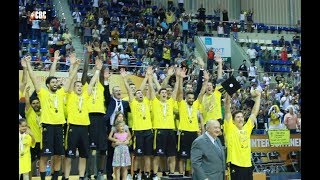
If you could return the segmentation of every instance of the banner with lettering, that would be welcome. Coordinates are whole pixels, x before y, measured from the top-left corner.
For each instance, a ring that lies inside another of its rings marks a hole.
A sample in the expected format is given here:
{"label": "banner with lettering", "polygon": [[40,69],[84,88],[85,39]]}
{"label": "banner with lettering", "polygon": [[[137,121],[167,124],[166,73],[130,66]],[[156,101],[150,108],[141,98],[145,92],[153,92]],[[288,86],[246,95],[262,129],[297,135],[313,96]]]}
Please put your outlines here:
{"label": "banner with lettering", "polygon": [[273,130],[269,130],[268,133],[270,145],[274,146],[281,145],[289,145],[290,143],[290,131],[286,129],[277,129]]}

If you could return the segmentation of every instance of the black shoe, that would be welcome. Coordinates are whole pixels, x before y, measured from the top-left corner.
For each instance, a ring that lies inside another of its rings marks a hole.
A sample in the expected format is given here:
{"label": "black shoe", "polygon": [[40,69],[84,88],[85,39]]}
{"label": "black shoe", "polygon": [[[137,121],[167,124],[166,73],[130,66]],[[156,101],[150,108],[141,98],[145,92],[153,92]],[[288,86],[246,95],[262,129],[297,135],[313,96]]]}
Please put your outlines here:
{"label": "black shoe", "polygon": [[162,176],[168,176],[166,172],[162,172]]}
{"label": "black shoe", "polygon": [[133,180],[138,180],[138,174],[136,173],[134,173],[133,178]]}

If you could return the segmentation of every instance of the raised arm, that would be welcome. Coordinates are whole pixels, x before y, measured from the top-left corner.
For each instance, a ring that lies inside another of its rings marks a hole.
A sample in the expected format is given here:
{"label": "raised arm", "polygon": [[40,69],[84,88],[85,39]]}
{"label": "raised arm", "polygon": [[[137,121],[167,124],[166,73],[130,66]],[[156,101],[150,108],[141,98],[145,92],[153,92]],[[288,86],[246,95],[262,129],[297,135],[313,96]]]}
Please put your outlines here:
{"label": "raised arm", "polygon": [[[70,60],[69,77],[71,77],[71,72],[72,74],[74,67],[75,69],[76,57],[75,53],[71,53],[69,56]],[[69,89],[68,92],[72,92],[74,87],[73,85],[77,78],[76,77],[75,75],[72,80],[71,78],[71,82],[70,82],[71,84]]]}
{"label": "raised arm", "polygon": [[251,94],[254,99],[255,102],[253,108],[252,107],[250,118],[252,122],[253,125],[255,121],[260,109],[260,105],[261,93],[259,90],[253,90]]}
{"label": "raised arm", "polygon": [[198,57],[197,59],[198,63],[200,66],[200,70],[199,75],[197,81],[197,85],[196,90],[194,94],[194,98],[197,99],[199,94],[201,90],[201,88],[203,84],[202,77],[203,77],[203,73],[205,69],[204,68],[204,63],[202,58]]}
{"label": "raised arm", "polygon": [[[182,78],[182,82],[183,80],[183,78],[186,77],[186,69],[184,69],[177,68],[177,69],[176,71],[178,71],[178,72],[176,72],[176,83],[175,82],[174,88],[172,94],[172,99],[175,100],[177,99],[177,93],[179,86],[179,80],[180,82],[179,78],[180,80],[179,76],[183,77]],[[179,69],[181,70],[179,71],[178,70]]]}
{"label": "raised arm", "polygon": [[89,44],[85,44],[85,46],[87,49],[87,51],[85,55],[84,64],[82,76],[81,81],[83,85],[87,82],[88,74],[87,76],[88,71],[89,61],[90,56],[93,50],[92,49],[92,45],[90,42]]}
{"label": "raised arm", "polygon": [[166,78],[164,79],[161,85],[161,88],[166,88],[168,84],[169,80],[174,73],[174,67],[172,66],[170,66],[168,70]]}
{"label": "raised arm", "polygon": [[215,58],[215,60],[218,64],[217,76],[217,80],[222,78],[222,62],[223,60],[220,55],[216,55]]}
{"label": "raised arm", "polygon": [[28,76],[27,72],[28,74],[27,70],[28,72],[27,67],[27,65],[25,60],[23,60],[24,58],[21,60],[21,64],[23,68],[23,72],[22,79],[19,86],[19,90],[22,94],[23,92],[24,91],[27,84],[27,74]]}
{"label": "raised arm", "polygon": [[147,71],[146,77],[147,76],[148,76],[148,80],[149,88],[148,89],[150,93],[150,98],[148,99],[153,100],[155,98],[155,94],[156,94],[153,86],[152,75],[152,71]]}
{"label": "raised arm", "polygon": [[111,97],[110,93],[109,84],[109,78],[111,75],[109,71],[109,69],[107,66],[104,70],[104,75],[103,73],[104,79],[104,94],[105,102],[105,106],[108,107]]}
{"label": "raised arm", "polygon": [[225,121],[229,121],[231,118],[232,117],[231,110],[230,105],[231,107],[231,98],[229,94],[227,93],[225,93],[225,100],[224,109],[225,113],[224,118]]}
{"label": "raised arm", "polygon": [[153,82],[156,86],[156,90],[159,91],[161,88],[161,86],[158,81],[154,75],[152,75],[152,78]]}
{"label": "raised arm", "polygon": [[57,63],[60,58],[60,52],[61,51],[57,50],[54,52],[54,59],[52,64],[50,68],[49,76],[55,76],[56,69]]}
{"label": "raised arm", "polygon": [[27,111],[29,109],[30,105],[30,96],[29,92],[30,90],[30,86],[28,86],[26,87],[25,98],[25,111]]}
{"label": "raised arm", "polygon": [[72,81],[75,76],[76,76],[77,72],[80,62],[80,61],[78,58],[77,60],[72,71],[70,75],[67,79],[65,85],[64,83],[64,88],[65,92],[68,92],[70,88],[71,84]]}
{"label": "raised arm", "polygon": [[175,83],[178,84],[179,87],[178,88],[176,97],[177,99],[175,100],[179,101],[183,100],[183,77],[181,75],[181,70],[180,73],[176,73],[176,78],[178,78],[177,82]]}
{"label": "raised arm", "polygon": [[203,95],[205,94],[206,89],[209,79],[209,72],[207,71],[202,72],[204,73],[204,82],[203,82],[201,90],[197,99],[198,99],[199,103],[201,103],[203,99]]}
{"label": "raised arm", "polygon": [[88,90],[88,95],[91,95],[93,87],[95,83],[99,83],[99,79],[98,81],[100,74],[100,72],[102,68],[102,61],[98,58],[96,58],[95,62],[96,70],[94,75],[91,79],[89,84],[88,87],[87,92]]}
{"label": "raised arm", "polygon": [[33,71],[33,69],[31,65],[31,56],[27,56],[22,60],[26,62],[26,64],[29,76],[35,88],[36,92],[39,92],[41,87],[41,84],[40,86],[39,82],[36,81],[36,77]]}
{"label": "raised arm", "polygon": [[139,88],[142,92],[145,88],[145,84],[146,85],[148,78],[148,74],[147,76],[148,73],[147,72],[150,71],[150,67],[152,70],[152,66],[149,66],[146,71],[146,74],[145,77],[140,86]]}
{"label": "raised arm", "polygon": [[120,71],[120,73],[123,79],[127,92],[129,96],[129,101],[130,103],[133,99],[134,101],[134,95],[130,89],[128,82],[127,75],[127,73],[124,68],[121,68]]}

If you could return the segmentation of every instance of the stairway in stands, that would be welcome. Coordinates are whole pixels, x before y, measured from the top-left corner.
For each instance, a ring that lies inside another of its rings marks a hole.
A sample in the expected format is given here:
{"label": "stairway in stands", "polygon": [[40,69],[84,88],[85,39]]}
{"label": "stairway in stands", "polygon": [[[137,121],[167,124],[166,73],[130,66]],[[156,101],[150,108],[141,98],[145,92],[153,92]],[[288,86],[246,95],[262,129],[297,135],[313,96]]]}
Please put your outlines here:
{"label": "stairway in stands", "polygon": [[82,59],[84,59],[83,46],[83,45],[80,40],[80,37],[74,36],[74,28],[72,15],[67,0],[53,0],[53,5],[54,3],[58,15],[60,20],[63,18],[67,19],[66,20],[67,27],[72,35],[72,43],[75,49],[75,51],[77,58]]}

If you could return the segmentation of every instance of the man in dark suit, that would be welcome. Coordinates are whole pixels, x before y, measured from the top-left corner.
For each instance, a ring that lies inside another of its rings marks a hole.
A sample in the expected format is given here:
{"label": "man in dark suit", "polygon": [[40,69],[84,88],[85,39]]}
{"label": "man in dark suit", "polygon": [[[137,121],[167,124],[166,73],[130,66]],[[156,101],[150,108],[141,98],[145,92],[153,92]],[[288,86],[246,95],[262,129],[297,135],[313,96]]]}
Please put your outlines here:
{"label": "man in dark suit", "polygon": [[221,134],[221,127],[219,121],[215,120],[209,120],[206,124],[206,132],[202,135],[195,139],[192,144],[191,151],[191,162],[193,171],[192,176],[194,180],[224,180],[225,176],[225,170],[226,166],[225,155],[221,142],[217,136]]}
{"label": "man in dark suit", "polygon": [[[114,125],[115,118],[115,114],[120,111],[120,112],[124,113],[126,118],[125,118],[126,120],[128,116],[128,112],[130,112],[129,104],[128,101],[122,101],[121,92],[121,88],[118,86],[114,86],[112,89],[112,96],[111,96],[109,88],[109,84],[106,80],[104,83],[105,85],[105,89],[104,93],[105,99],[107,106],[107,110],[106,114],[104,118],[106,120],[107,124],[107,135],[105,136],[108,136],[111,130],[112,125]],[[108,180],[112,180],[113,169],[112,164],[114,149],[111,145],[111,141],[108,141],[108,151],[106,167],[107,178]],[[127,121],[126,124],[128,123]]]}

